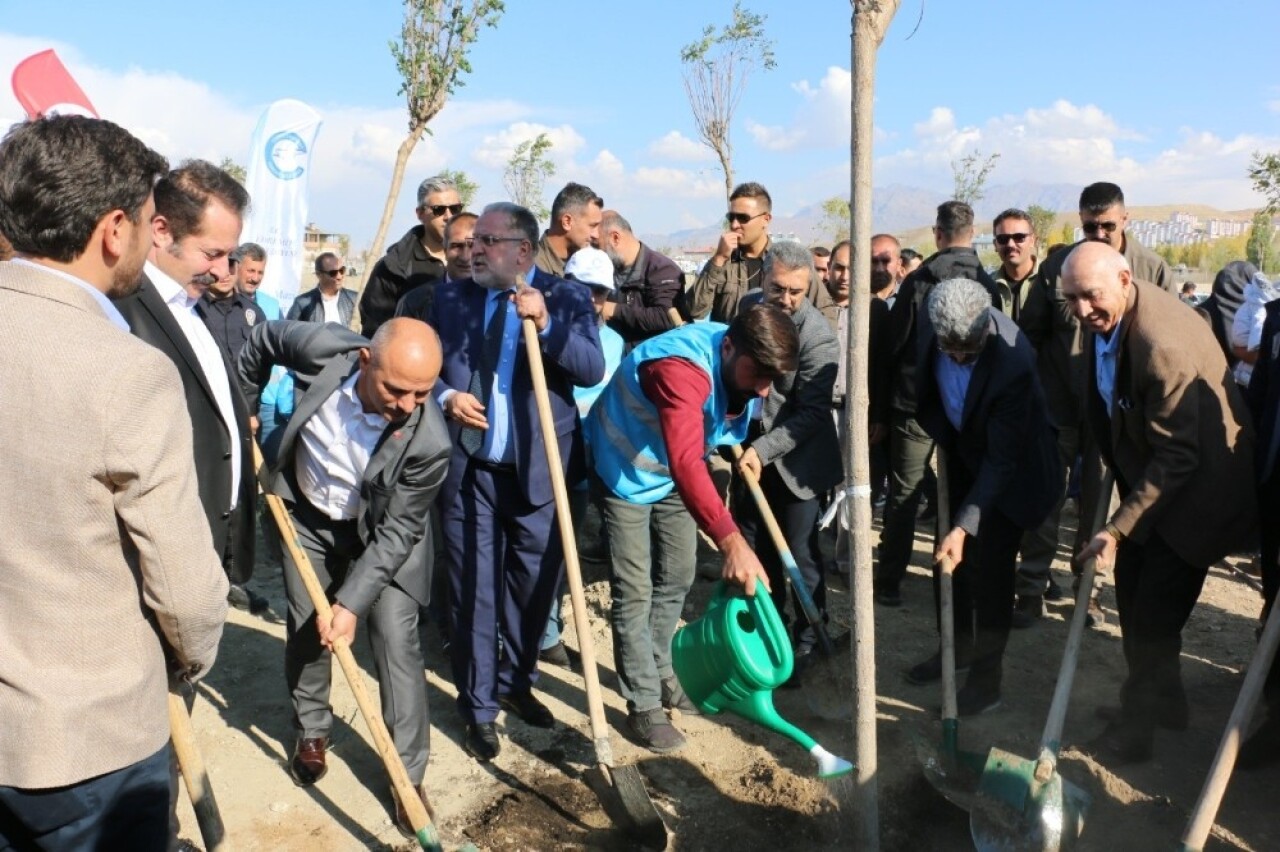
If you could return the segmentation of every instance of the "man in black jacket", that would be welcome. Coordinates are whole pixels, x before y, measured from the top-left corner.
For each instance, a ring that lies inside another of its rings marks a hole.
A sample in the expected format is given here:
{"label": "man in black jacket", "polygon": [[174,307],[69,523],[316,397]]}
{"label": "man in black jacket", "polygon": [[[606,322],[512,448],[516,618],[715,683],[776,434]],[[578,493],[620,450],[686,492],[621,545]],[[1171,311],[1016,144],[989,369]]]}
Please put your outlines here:
{"label": "man in black jacket", "polygon": [[916,420],[916,323],[932,288],[943,280],[962,278],[976,281],[991,293],[993,306],[1000,308],[1000,295],[996,284],[984,270],[972,245],[974,213],[967,203],[952,200],[939,205],[933,233],[938,250],[902,282],[890,314],[888,350],[891,354],[889,368],[893,375],[889,397],[890,421],[888,427],[890,462],[890,489],[879,550],[879,564],[874,583],[876,600],[886,606],[900,606],[901,599],[899,588],[911,556],[917,510],[923,493],[922,485],[934,444]]}
{"label": "man in black jacket", "polygon": [[444,229],[448,221],[464,210],[456,183],[445,175],[436,175],[425,180],[418,186],[416,214],[420,224],[410,229],[398,242],[391,246],[370,273],[359,302],[362,335],[370,339],[381,324],[393,316],[398,302],[408,292],[420,286],[432,286],[445,278],[445,259]]}
{"label": "man in black jacket", "polygon": [[621,335],[626,344],[624,354],[641,341],[674,327],[668,310],[674,306],[684,315],[683,275],[679,267],[670,259],[646,246],[636,237],[628,221],[615,210],[606,210],[600,226],[600,245],[614,265],[616,301],[605,302],[602,315],[607,324]]}

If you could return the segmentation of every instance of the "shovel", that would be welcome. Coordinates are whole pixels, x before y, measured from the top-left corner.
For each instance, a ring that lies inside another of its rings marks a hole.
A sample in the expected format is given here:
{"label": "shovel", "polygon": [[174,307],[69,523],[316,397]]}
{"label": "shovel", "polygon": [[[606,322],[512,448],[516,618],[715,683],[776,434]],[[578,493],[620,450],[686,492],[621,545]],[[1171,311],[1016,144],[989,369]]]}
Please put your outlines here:
{"label": "shovel", "polygon": [[[421,848],[430,852],[442,852],[439,834],[411,781],[383,720],[372,700],[348,642],[340,640],[334,643],[333,650],[375,744],[376,749],[388,773],[396,796],[405,810]],[[266,501],[317,613],[325,621],[332,620],[332,608],[308,558],[298,541],[296,530],[282,499],[268,490],[266,480],[268,472],[256,440],[253,444],[253,460],[262,485]],[[462,848],[474,850],[469,844]]]}
{"label": "shovel", "polygon": [[172,691],[168,695],[168,707],[173,747],[195,814],[199,830],[208,852],[231,852],[232,846],[228,839],[203,760],[196,743],[189,716],[182,696]]}
{"label": "shovel", "polygon": [[[1096,571],[1096,559],[1090,559],[1084,565],[1058,678],[1036,760],[1027,760],[998,748],[991,748],[979,785],[982,798],[971,811],[970,825],[972,838],[978,850],[1039,850],[1049,852],[1072,847],[1083,829],[1085,813],[1090,803],[1090,796],[1057,773],[1058,753]],[[1100,487],[1090,530],[1095,533],[1105,523],[1113,481],[1109,471]]]}
{"label": "shovel", "polygon": [[551,480],[569,587],[586,689],[596,767],[586,778],[612,819],[619,804],[626,829],[647,848],[665,850],[667,843],[667,828],[646,790],[643,779],[635,765],[615,766],[605,714],[568,497],[536,327],[531,317],[522,321],[523,333]]}
{"label": "shovel", "polygon": [[[940,618],[942,679],[942,735],[940,748],[917,736],[913,736],[918,757],[922,764],[926,778],[947,800],[966,810],[972,809],[976,797],[979,777],[985,764],[985,755],[959,750],[959,723],[956,693],[954,592],[953,588],[954,562],[948,557],[939,560]],[[937,447],[937,542],[950,530],[950,498],[945,452]]]}
{"label": "shovel", "polygon": [[1248,668],[1245,679],[1229,719],[1210,771],[1182,839],[1182,852],[1201,852],[1211,830],[1237,758],[1244,731],[1254,710],[1272,665],[1280,638],[1280,607],[1273,602],[1258,646]]}

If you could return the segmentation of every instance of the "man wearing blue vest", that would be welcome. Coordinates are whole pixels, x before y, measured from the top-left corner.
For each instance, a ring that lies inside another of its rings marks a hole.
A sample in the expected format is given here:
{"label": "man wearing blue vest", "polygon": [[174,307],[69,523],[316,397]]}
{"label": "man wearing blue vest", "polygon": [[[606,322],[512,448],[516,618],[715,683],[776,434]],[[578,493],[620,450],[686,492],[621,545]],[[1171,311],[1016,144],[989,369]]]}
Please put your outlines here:
{"label": "man wearing blue vest", "polygon": [[[671,641],[695,572],[696,524],[714,541],[724,556],[723,576],[755,594],[757,580],[769,587],[765,571],[718,495],[704,461],[712,448],[744,442],[754,407],[769,393],[773,380],[797,368],[798,338],[792,318],[775,306],[759,304],[739,313],[729,326],[712,322],[687,325],[640,343],[621,364],[589,415],[585,431],[593,453],[593,485],[602,495],[601,506],[612,553],[611,582],[615,664],[629,711],[627,729],[638,742],[658,754],[679,750],[686,740],[663,713],[662,698],[677,689],[670,657]],[[657,560],[650,556],[650,529],[659,530]]]}

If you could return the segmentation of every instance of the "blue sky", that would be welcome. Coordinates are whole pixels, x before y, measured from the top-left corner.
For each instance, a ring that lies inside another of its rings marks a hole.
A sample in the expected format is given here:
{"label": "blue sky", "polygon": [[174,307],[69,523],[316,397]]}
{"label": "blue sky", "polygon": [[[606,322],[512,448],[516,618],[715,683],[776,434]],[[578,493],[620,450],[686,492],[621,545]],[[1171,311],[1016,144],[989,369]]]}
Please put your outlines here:
{"label": "blue sky", "polygon": [[[1229,209],[1257,205],[1243,170],[1253,149],[1280,150],[1280,67],[1267,46],[1280,26],[1280,5],[1273,0],[1228,0],[1204,17],[1202,2],[1009,3],[973,0],[927,3],[916,33],[921,0],[905,0],[881,50],[877,82],[876,181],[949,190],[951,160],[973,150],[1002,154],[991,182],[1085,183],[1106,178],[1122,183],[1132,204],[1201,202]],[[34,51],[54,46],[103,115],[121,122],[174,160],[189,156],[246,158],[250,131],[263,108],[274,99],[296,96],[326,116],[313,161],[311,217],[327,230],[350,232],[357,246],[373,237],[405,122],[396,73],[386,45],[399,31],[402,6],[389,0],[355,3],[332,0],[229,0],[196,13],[173,3],[0,2],[0,66],[8,68]],[[462,168],[481,184],[480,202],[500,199],[502,167],[515,144],[543,130],[552,136],[558,170],[547,196],[569,178],[587,182],[647,233],[713,223],[723,211],[721,178],[708,150],[698,147],[681,80],[678,52],[707,23],[727,20],[731,0],[634,3],[512,0],[497,29],[484,31],[470,58],[474,69],[412,159],[392,230],[393,239],[412,223],[413,186],[442,167]],[[846,0],[747,0],[777,42],[777,69],[751,78],[737,115],[734,137],[736,177],[764,181],[784,213],[840,193],[848,182],[849,4]],[[20,108],[3,86],[0,121],[20,118]]]}

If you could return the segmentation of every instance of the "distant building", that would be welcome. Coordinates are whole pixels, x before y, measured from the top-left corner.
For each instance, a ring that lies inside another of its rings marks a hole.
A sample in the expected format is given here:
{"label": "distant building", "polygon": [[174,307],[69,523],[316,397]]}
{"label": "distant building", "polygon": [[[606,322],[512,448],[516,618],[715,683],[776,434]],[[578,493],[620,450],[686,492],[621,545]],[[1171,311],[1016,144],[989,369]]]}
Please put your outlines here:
{"label": "distant building", "polygon": [[317,257],[327,252],[332,252],[342,257],[347,265],[347,274],[344,286],[355,288],[359,273],[352,265],[353,259],[348,256],[350,241],[348,234],[323,231],[316,223],[308,223],[305,230],[300,273],[301,293],[316,287],[315,267],[314,262]]}

